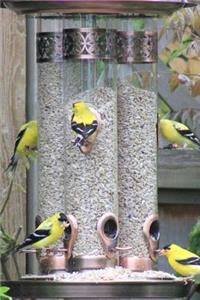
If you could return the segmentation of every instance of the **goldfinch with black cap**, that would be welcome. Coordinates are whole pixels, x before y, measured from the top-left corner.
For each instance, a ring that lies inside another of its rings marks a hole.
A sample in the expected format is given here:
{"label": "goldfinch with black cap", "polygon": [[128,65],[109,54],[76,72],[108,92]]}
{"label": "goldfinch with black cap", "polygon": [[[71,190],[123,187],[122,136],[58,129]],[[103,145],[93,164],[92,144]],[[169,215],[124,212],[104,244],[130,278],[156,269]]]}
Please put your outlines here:
{"label": "goldfinch with black cap", "polygon": [[170,265],[174,270],[182,276],[187,276],[187,277],[196,275],[196,274],[200,273],[200,257],[197,255],[175,244],[169,244],[160,250],[159,253],[167,258]]}
{"label": "goldfinch with black cap", "polygon": [[34,248],[41,248],[46,247],[56,242],[64,233],[65,228],[69,226],[69,223],[65,214],[63,213],[56,213],[45,220],[38,226],[36,230],[25,239],[21,244],[17,246],[16,251],[18,251],[22,249],[23,248],[28,248],[26,247],[31,246]]}
{"label": "goldfinch with black cap", "polygon": [[79,147],[79,148],[84,145],[85,141],[95,133],[98,127],[97,117],[96,116],[92,111],[88,105],[83,101],[78,101],[80,102],[75,102],[73,105],[73,113],[71,121],[71,128],[77,135],[73,144]]}

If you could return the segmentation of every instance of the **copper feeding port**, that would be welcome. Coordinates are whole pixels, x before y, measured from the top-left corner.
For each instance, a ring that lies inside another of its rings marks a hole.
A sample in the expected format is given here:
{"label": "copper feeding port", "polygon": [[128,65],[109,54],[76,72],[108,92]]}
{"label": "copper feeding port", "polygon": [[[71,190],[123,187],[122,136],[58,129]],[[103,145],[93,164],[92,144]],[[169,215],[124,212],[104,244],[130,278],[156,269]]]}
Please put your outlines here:
{"label": "copper feeding port", "polygon": [[97,224],[97,231],[102,247],[107,258],[111,259],[112,258],[116,256],[116,248],[118,240],[119,232],[119,228],[118,221],[116,217],[113,213],[105,213],[99,220]]}
{"label": "copper feeding port", "polygon": [[154,261],[157,261],[158,257],[158,252],[160,236],[160,231],[159,220],[157,215],[150,215],[146,220],[143,226],[143,231],[147,244],[149,253],[149,257]]}
{"label": "copper feeding port", "polygon": [[69,258],[69,271],[79,271],[101,269],[108,267],[112,267],[117,264],[117,260],[115,255],[118,236],[119,230],[117,219],[114,214],[110,213],[105,213],[99,220],[97,224],[97,232],[102,246],[105,254],[93,255],[80,255],[73,257]]}
{"label": "copper feeding port", "polygon": [[77,232],[78,228],[76,218],[72,215],[67,215],[67,218],[70,224],[65,230],[65,236],[63,241],[64,243],[64,248],[55,248],[45,249],[44,251],[40,251],[38,258],[40,266],[40,270],[42,274],[47,274],[56,272],[61,271],[68,271],[69,267],[69,260],[72,254],[72,250],[77,236]]}
{"label": "copper feeding port", "polygon": [[146,240],[149,254],[149,257],[146,257],[132,256],[127,253],[127,248],[119,248],[118,251],[121,252],[119,256],[119,265],[132,270],[135,271],[144,271],[153,269],[153,262],[157,260],[158,256],[158,252],[157,250],[159,247],[160,231],[158,217],[157,215],[150,215],[145,221],[143,227],[143,231],[145,239]]}
{"label": "copper feeding port", "polygon": [[69,226],[65,228],[64,246],[67,249],[66,258],[68,261],[71,258],[72,254],[73,247],[76,239],[77,238],[78,230],[78,226],[76,218],[72,215],[71,214],[66,216],[70,224]]}

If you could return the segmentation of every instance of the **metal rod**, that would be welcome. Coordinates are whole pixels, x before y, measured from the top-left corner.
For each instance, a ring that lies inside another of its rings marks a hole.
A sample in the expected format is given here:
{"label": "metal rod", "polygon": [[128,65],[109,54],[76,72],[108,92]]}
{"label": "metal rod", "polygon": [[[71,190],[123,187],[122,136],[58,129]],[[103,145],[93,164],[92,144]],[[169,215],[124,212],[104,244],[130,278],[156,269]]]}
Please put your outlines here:
{"label": "metal rod", "polygon": [[[33,17],[26,17],[26,118],[29,120],[36,119],[37,113],[37,75],[36,52],[36,19]],[[38,209],[37,188],[37,161],[33,161],[27,175],[27,221],[27,231],[28,233],[32,232],[35,228],[35,217],[37,214]],[[38,271],[36,258],[32,256],[28,256],[27,261],[27,273],[37,273]]]}

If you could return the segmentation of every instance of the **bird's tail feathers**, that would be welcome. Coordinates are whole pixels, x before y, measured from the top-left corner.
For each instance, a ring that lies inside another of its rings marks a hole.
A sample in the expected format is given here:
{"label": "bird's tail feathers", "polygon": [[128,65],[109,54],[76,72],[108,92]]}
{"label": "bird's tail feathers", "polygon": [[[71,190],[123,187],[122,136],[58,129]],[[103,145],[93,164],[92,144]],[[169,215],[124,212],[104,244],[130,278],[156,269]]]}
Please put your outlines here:
{"label": "bird's tail feathers", "polygon": [[23,244],[19,244],[21,245],[17,245],[14,252],[16,252],[14,253],[20,252],[21,249],[25,247],[25,245]]}
{"label": "bird's tail feathers", "polygon": [[9,163],[7,167],[4,171],[4,173],[9,173],[9,172],[13,174],[15,173],[17,167],[18,161],[18,157],[17,159],[15,155],[14,154],[11,158]]}
{"label": "bird's tail feathers", "polygon": [[19,252],[21,249],[26,247],[32,243],[28,242],[30,243],[27,243],[26,239],[22,244],[17,245],[15,249],[15,252]]}

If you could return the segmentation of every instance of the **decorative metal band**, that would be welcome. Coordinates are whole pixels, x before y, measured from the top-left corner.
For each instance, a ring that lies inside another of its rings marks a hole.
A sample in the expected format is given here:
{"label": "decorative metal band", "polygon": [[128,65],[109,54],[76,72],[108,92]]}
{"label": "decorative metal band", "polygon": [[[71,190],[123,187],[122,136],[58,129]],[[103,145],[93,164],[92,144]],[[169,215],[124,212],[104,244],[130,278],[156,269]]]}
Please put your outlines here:
{"label": "decorative metal band", "polygon": [[141,31],[132,33],[119,31],[117,35],[117,57],[118,63],[125,63],[123,64],[132,63],[152,63],[157,61],[157,55],[158,57],[157,50],[157,33],[155,32],[149,32]]}
{"label": "decorative metal band", "polygon": [[99,59],[108,60],[116,58],[116,31],[114,30],[101,29],[91,28],[80,28],[78,29],[65,29],[63,32],[63,36],[64,58],[67,59],[73,58],[80,59]]}
{"label": "decorative metal band", "polygon": [[37,62],[62,62],[63,60],[63,36],[62,32],[43,32],[37,34]]}

